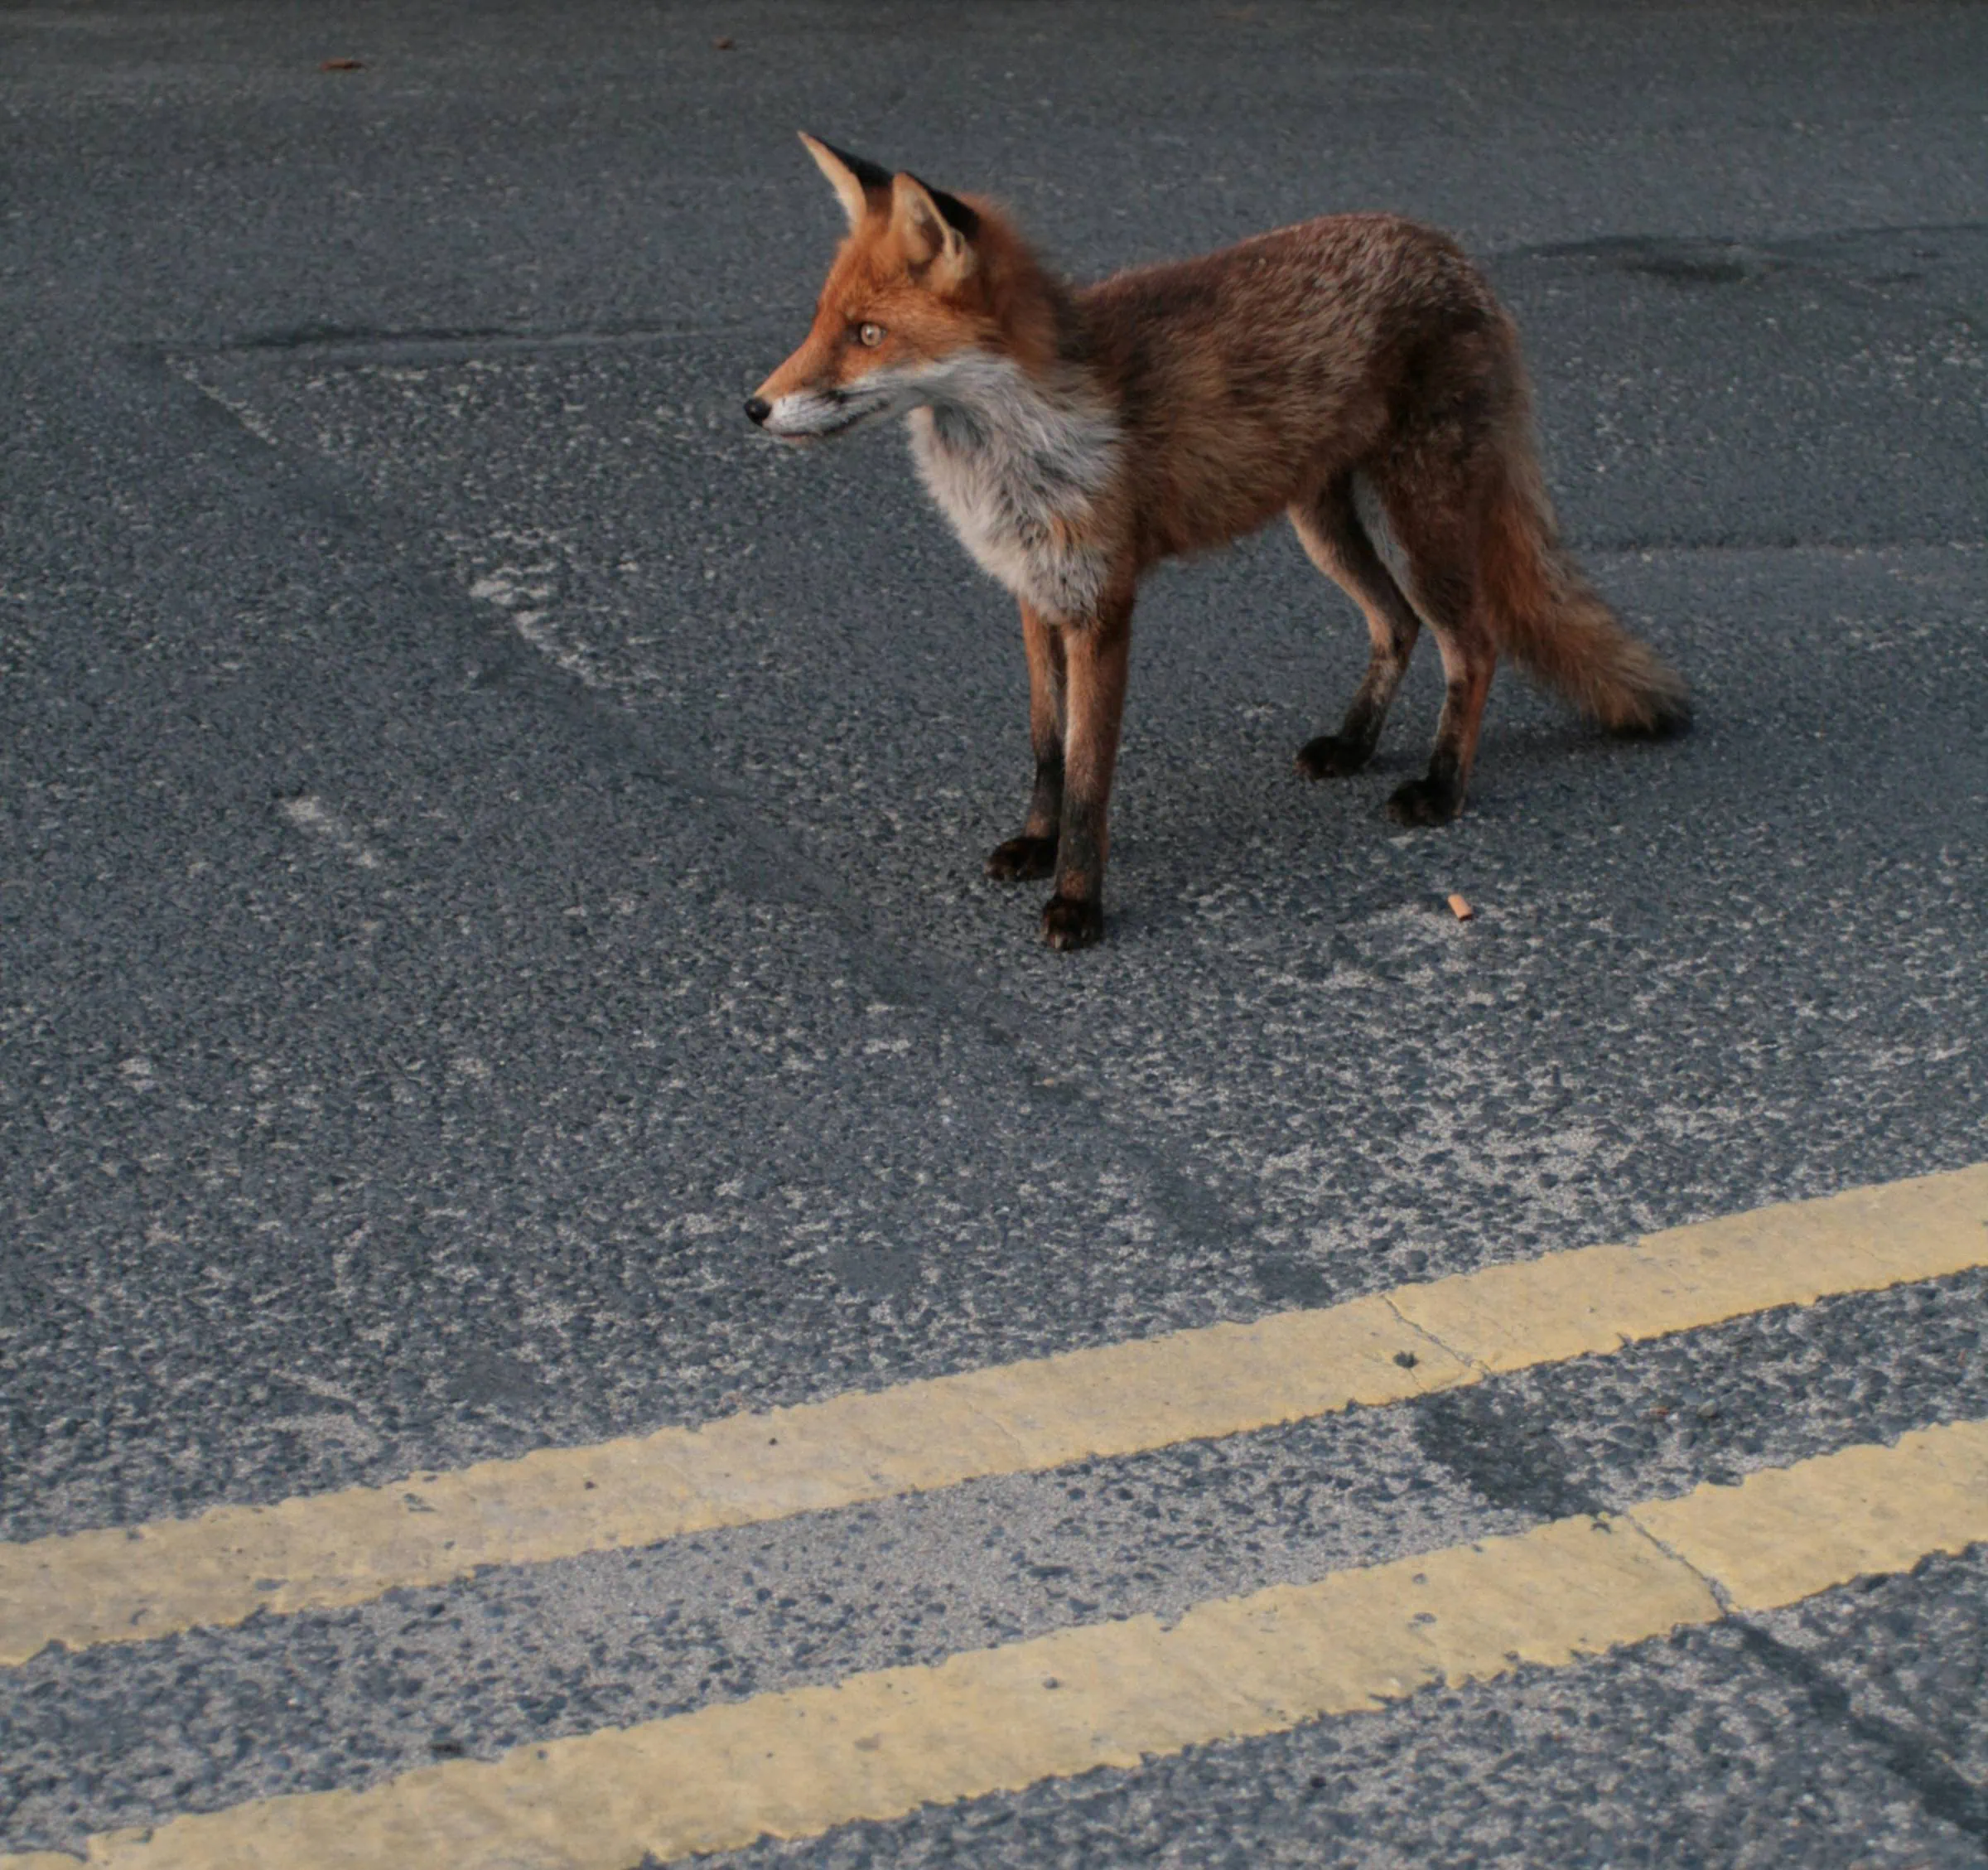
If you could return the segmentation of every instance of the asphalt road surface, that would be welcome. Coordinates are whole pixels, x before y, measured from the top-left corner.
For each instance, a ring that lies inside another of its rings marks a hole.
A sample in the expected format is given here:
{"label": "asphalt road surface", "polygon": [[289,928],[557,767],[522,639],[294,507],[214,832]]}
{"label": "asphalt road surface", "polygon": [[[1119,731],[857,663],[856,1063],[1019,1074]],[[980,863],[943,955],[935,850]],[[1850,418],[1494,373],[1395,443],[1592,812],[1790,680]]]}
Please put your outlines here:
{"label": "asphalt road surface", "polygon": [[[1918,1271],[1750,1288],[1504,1368],[1433,1333],[1387,1399],[1127,1428],[934,1477],[813,1493],[813,1455],[748,1512],[581,1523],[565,1505],[525,1539],[503,1492],[533,1453],[874,1394],[944,1450],[935,1380],[1199,1331],[1233,1369],[1263,1374],[1242,1335],[1205,1329],[1351,1302],[1988,1160],[1988,10],[1969,5],[19,5],[0,13],[0,1576],[41,1580],[84,1619],[15,1617],[28,1640],[0,1667],[0,1849],[144,1863],[1952,1866],[1988,1864],[1988,1482],[1913,1483],[1937,1518],[1895,1557],[1380,1686],[946,1779],[925,1715],[859,1738],[813,1805],[751,1806],[750,1747],[704,1773],[746,1815],[679,1847],[639,1814],[584,1847],[571,1778],[612,1729],[677,1734],[953,1681],[948,1658],[1173,1635],[1274,1587],[1444,1554],[1503,1565],[1559,1521],[1642,1539],[1641,1505],[1988,1418],[1979,1184]],[[981,858],[1018,825],[1027,780],[1025,677],[1012,611],[923,503],[895,436],[789,455],[750,432],[740,398],[799,339],[839,224],[800,127],[938,182],[1000,194],[1069,271],[1088,277],[1332,209],[1387,208],[1445,225],[1512,305],[1537,379],[1545,458],[1566,532],[1618,606],[1691,677],[1699,724],[1663,745],[1611,743],[1500,676],[1467,814],[1403,833],[1379,809],[1420,766],[1440,698],[1426,648],[1373,770],[1307,785],[1291,755],[1333,724],[1365,633],[1283,529],[1150,582],[1137,623],[1104,947],[1038,945],[1041,891],[982,878]],[[471,1788],[431,1834],[341,1831],[337,1790]],[[267,1574],[210,1510],[342,1496]],[[364,1529],[380,1501],[494,1539],[469,1577]],[[270,1824],[258,1856],[175,1843],[187,1814]],[[963,1731],[1004,1745],[1030,1721],[966,1694]],[[1082,1377],[1082,1410],[1131,1418],[1116,1379]]]}

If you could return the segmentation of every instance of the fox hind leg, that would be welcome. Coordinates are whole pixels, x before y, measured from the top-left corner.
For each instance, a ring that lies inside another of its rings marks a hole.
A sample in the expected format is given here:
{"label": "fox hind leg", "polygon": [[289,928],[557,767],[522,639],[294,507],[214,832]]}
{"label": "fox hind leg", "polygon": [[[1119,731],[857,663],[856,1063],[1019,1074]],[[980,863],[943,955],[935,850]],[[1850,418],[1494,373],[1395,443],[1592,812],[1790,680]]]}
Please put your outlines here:
{"label": "fox hind leg", "polygon": [[1414,476],[1389,476],[1380,488],[1391,528],[1402,548],[1416,608],[1436,635],[1445,673],[1445,694],[1428,769],[1422,778],[1403,784],[1390,797],[1387,810],[1397,822],[1411,826],[1446,823],[1461,810],[1497,658],[1498,638],[1478,573],[1481,502],[1474,497],[1468,457],[1444,464],[1450,471],[1432,473],[1426,459]]}
{"label": "fox hind leg", "polygon": [[1054,870],[1062,811],[1064,766],[1064,705],[1066,665],[1063,639],[1058,629],[1025,604],[1021,606],[1021,622],[1030,679],[1030,722],[1035,779],[1022,833],[997,846],[986,858],[987,874],[995,881],[1011,882],[1049,877]]}
{"label": "fox hind leg", "polygon": [[1291,521],[1308,556],[1356,602],[1367,621],[1372,646],[1368,667],[1336,733],[1319,735],[1300,749],[1296,760],[1300,773],[1312,780],[1358,772],[1369,760],[1417,639],[1420,620],[1376,549],[1355,509],[1350,476],[1340,476],[1309,500],[1296,503],[1290,509]]}

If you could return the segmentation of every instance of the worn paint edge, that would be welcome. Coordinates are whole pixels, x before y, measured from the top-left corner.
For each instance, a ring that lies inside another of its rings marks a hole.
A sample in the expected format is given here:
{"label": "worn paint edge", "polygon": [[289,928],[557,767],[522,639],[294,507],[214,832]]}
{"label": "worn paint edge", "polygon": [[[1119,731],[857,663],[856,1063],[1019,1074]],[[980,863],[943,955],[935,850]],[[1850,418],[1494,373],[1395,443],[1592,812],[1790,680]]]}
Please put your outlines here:
{"label": "worn paint edge", "polygon": [[[361,1790],[286,1795],[90,1838],[85,1862],[94,1870],[369,1870],[382,1863],[416,1863],[435,1870],[616,1870],[908,1814],[923,1805],[980,1797],[1208,1744],[1286,1731],[1309,1719],[1374,1710],[1430,1685],[1491,1680],[1522,1665],[1558,1666],[1685,1626],[1715,1624],[1740,1604],[1763,1610],[1988,1539],[1988,1421],[1913,1432],[1892,1447],[1859,1446],[1609,1518],[1573,1517],[1533,1530],[1194,1606],[1170,1626],[1150,1616],[1064,1630],[1030,1640],[717,1705],[639,1726],[520,1747],[497,1760],[427,1766]],[[67,1870],[75,1858],[41,1853],[0,1859],[0,1870]]]}
{"label": "worn paint edge", "polygon": [[369,1601],[397,1588],[442,1585],[488,1567],[541,1563],[1017,1473],[1259,1430],[1362,1404],[1382,1405],[1479,1380],[1486,1373],[1562,1360],[1768,1309],[1988,1265],[1988,1163],[1653,1234],[1633,1244],[1578,1248],[1319,1308],[1077,1351],[583,1447],[552,1449],[391,1483],[0,1546],[0,1665],[21,1665],[53,1642],[79,1649]]}

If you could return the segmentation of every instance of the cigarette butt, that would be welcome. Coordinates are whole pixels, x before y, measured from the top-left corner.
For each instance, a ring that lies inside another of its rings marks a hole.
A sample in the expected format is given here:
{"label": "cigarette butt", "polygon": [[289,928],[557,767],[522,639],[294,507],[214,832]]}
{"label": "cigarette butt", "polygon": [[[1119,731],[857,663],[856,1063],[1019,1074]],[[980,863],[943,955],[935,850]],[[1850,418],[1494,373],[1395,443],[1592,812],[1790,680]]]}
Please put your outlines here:
{"label": "cigarette butt", "polygon": [[1465,921],[1474,919],[1475,912],[1470,903],[1461,894],[1453,893],[1447,897],[1448,906],[1458,921]]}

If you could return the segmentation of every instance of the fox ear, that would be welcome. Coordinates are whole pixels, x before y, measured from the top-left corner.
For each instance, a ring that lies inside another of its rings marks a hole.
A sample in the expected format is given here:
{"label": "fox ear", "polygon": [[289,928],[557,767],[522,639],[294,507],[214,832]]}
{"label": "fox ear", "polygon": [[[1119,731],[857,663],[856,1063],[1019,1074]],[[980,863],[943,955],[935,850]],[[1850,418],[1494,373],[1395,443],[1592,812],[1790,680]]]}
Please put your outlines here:
{"label": "fox ear", "polygon": [[876,164],[837,149],[803,131],[800,139],[819,169],[834,188],[852,230],[860,225],[866,217],[873,198],[880,208],[886,203],[891,186],[890,173]]}
{"label": "fox ear", "polygon": [[973,263],[972,238],[978,228],[978,218],[967,205],[943,191],[932,190],[906,172],[894,176],[891,186],[891,224],[910,263],[915,268],[933,268],[939,274],[958,280],[971,272]]}

